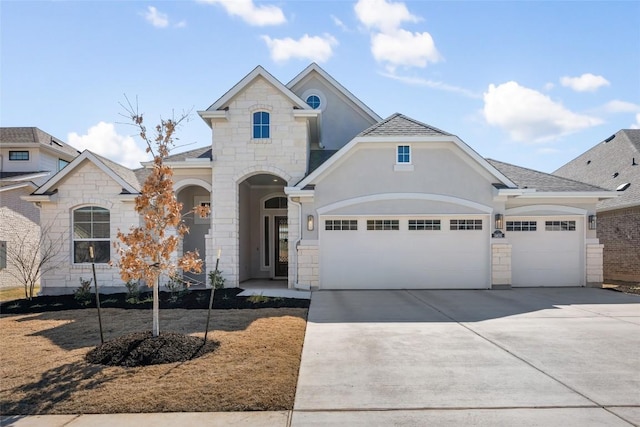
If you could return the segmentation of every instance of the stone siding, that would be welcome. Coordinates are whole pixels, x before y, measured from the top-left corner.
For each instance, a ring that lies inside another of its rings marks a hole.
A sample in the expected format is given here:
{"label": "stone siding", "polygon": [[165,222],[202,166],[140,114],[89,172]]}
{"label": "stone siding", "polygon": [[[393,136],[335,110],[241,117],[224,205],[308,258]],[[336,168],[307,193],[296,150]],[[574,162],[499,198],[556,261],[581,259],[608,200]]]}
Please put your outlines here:
{"label": "stone siding", "polygon": [[603,280],[603,244],[587,243],[586,248],[586,285],[589,287],[601,287]]}
{"label": "stone siding", "polygon": [[310,242],[301,242],[298,246],[297,250],[298,268],[298,285],[304,288],[317,288],[319,285],[319,247],[316,240],[313,244]]}
{"label": "stone siding", "polygon": [[491,271],[492,283],[491,281],[492,286],[510,286],[512,283],[511,260],[511,251],[512,245],[508,243],[491,243],[492,253],[492,267]]}

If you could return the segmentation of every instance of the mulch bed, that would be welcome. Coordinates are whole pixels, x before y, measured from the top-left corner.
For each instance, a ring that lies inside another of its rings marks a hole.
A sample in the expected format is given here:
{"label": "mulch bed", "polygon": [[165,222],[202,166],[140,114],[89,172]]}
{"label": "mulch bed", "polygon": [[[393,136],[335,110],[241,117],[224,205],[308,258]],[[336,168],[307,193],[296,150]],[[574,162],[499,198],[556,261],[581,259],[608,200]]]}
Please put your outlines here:
{"label": "mulch bed", "polygon": [[87,353],[86,360],[90,363],[112,366],[134,367],[188,361],[213,351],[219,346],[219,342],[209,340],[205,343],[202,338],[169,332],[161,332],[158,337],[153,338],[152,333],[148,331],[128,334],[106,342]]}
{"label": "mulch bed", "polygon": [[[22,299],[10,301],[0,302],[0,314],[19,314],[81,309],[86,308],[96,308],[95,296],[93,293],[88,304],[83,304],[76,300],[73,295],[43,296],[34,297],[32,300]],[[308,308],[310,301],[305,299],[281,298],[268,297],[260,298],[256,301],[252,301],[250,297],[241,297],[237,295],[244,290],[240,288],[226,288],[215,291],[213,309],[245,309],[268,308]],[[160,292],[160,309],[207,309],[210,298],[210,290],[191,290],[181,293]],[[152,309],[151,293],[140,294],[138,300],[128,299],[126,292],[115,294],[100,294],[100,303],[102,308],[143,309]]]}

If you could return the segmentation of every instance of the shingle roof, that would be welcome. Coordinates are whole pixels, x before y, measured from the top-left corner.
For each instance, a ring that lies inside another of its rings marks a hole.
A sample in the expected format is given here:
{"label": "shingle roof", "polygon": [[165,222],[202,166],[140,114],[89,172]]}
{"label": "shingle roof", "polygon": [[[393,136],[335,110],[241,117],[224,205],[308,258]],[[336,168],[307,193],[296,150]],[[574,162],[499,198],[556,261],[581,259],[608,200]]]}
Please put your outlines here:
{"label": "shingle roof", "polygon": [[602,187],[609,190],[615,190],[621,185],[627,183],[632,184],[625,190],[620,192],[620,197],[601,201],[597,206],[597,210],[606,209],[606,210],[640,205],[640,129],[623,129],[601,142],[554,172],[555,175],[578,180]]}
{"label": "shingle roof", "polygon": [[310,174],[321,165],[337,152],[339,150],[310,150],[308,168],[307,174]]}
{"label": "shingle roof", "polygon": [[546,192],[566,192],[583,191],[587,192],[592,191],[604,191],[603,188],[577,181],[514,165],[498,161],[491,159],[487,159],[488,162],[511,180],[521,189],[528,188]]}
{"label": "shingle roof", "polygon": [[104,157],[92,152],[93,155],[99,159],[109,168],[131,186],[139,191],[142,187],[135,172],[128,168],[112,161]]}
{"label": "shingle roof", "polygon": [[165,161],[175,162],[179,161],[183,161],[187,159],[201,158],[205,158],[212,159],[212,150],[211,145],[207,147],[203,147],[180,153],[168,156]]}
{"label": "shingle roof", "polygon": [[43,145],[50,146],[74,156],[77,156],[80,152],[66,143],[36,127],[0,127],[0,142],[7,144],[20,144],[39,143]]}
{"label": "shingle roof", "polygon": [[396,113],[386,119],[362,131],[358,136],[444,136],[451,136],[451,134],[398,113]]}

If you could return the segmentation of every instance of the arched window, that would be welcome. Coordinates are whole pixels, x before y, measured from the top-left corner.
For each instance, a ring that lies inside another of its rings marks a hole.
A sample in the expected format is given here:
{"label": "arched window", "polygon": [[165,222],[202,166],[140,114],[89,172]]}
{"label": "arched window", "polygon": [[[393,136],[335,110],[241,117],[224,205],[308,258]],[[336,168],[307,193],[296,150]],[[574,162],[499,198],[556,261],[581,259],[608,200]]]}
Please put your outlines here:
{"label": "arched window", "polygon": [[269,199],[264,202],[264,208],[267,209],[287,209],[288,206],[286,197],[274,197]]}
{"label": "arched window", "polygon": [[88,263],[92,262],[90,255],[90,247],[93,247],[94,259],[94,263],[108,263],[110,259],[110,214],[109,210],[95,206],[89,206],[76,209],[73,212],[73,255],[74,263]]}
{"label": "arched window", "polygon": [[270,138],[270,113],[263,111],[260,111],[253,113],[253,139],[263,139]]}

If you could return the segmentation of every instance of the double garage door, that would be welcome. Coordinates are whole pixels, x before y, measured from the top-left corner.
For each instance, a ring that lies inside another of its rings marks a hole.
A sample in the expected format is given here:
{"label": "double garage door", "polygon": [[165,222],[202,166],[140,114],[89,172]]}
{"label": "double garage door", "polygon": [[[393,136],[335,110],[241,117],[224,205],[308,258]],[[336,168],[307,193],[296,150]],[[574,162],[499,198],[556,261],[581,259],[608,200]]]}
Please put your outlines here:
{"label": "double garage door", "polygon": [[489,215],[467,215],[462,216],[428,217],[321,217],[320,236],[320,281],[322,289],[481,289],[489,287],[490,266],[489,243]]}
{"label": "double garage door", "polygon": [[506,239],[512,246],[512,286],[517,287],[550,286],[584,286],[584,240],[583,216],[551,217],[512,217],[506,216]]}

